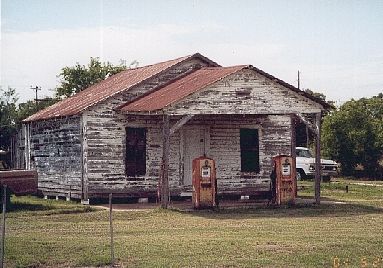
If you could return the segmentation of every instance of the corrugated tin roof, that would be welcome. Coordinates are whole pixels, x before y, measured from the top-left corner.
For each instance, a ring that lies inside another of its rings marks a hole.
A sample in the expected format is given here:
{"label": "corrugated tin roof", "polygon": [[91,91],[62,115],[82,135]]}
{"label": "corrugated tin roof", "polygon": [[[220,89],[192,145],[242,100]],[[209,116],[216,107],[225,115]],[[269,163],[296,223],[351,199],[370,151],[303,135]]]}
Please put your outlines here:
{"label": "corrugated tin roof", "polygon": [[154,76],[179,63],[193,57],[198,57],[208,62],[212,65],[219,66],[219,65],[203,56],[198,53],[196,54],[179,58],[172,60],[151,65],[127,70],[114,75],[76,94],[30,116],[22,121],[26,122],[40,120],[58,117],[68,116],[78,114],[87,108],[116,94],[126,90]]}
{"label": "corrugated tin roof", "polygon": [[246,65],[239,65],[241,66],[223,67],[206,67],[195,71],[151,93],[125,105],[119,108],[122,111],[129,112],[154,111],[162,109],[171,104],[176,102],[193,93],[217,81],[246,67]]}
{"label": "corrugated tin roof", "polygon": [[175,81],[163,87],[140,98],[119,107],[117,108],[124,112],[151,112],[160,110],[171,104],[176,102],[201,89],[220,80],[229,75],[245,68],[250,69],[295,92],[312,100],[322,105],[326,110],[331,108],[330,104],[299,89],[251,65],[239,65],[241,66],[223,67],[208,67],[202,68]]}

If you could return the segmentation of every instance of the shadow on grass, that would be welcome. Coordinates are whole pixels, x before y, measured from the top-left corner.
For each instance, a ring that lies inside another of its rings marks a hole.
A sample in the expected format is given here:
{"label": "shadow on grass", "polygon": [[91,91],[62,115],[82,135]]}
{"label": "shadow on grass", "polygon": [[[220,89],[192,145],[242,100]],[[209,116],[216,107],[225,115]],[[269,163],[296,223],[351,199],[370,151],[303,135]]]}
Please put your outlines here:
{"label": "shadow on grass", "polygon": [[20,202],[12,202],[8,204],[7,205],[7,211],[10,212],[30,211],[46,211],[55,209],[55,207],[47,204],[36,204]]}
{"label": "shadow on grass", "polygon": [[220,219],[228,219],[263,218],[281,218],[320,217],[345,217],[372,214],[383,214],[383,208],[376,207],[367,205],[343,203],[339,204],[322,204],[318,205],[305,203],[306,204],[298,204],[286,206],[265,206],[259,207],[219,208],[212,210],[204,210],[186,211],[175,208],[173,210],[183,214],[187,214],[205,218]]}
{"label": "shadow on grass", "polygon": [[60,206],[59,204],[39,203],[19,201],[14,202],[10,202],[7,206],[7,212],[41,212],[45,215],[62,214],[73,214],[91,212],[96,211],[96,209],[89,206]]}

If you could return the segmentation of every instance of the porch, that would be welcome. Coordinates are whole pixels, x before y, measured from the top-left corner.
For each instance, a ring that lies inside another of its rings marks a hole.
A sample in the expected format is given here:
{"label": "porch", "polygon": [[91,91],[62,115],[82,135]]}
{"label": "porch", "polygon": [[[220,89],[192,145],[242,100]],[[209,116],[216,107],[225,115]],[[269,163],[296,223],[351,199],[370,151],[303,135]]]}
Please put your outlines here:
{"label": "porch", "polygon": [[[267,197],[270,193],[270,176],[272,169],[272,157],[279,154],[295,155],[295,124],[297,116],[288,114],[272,115],[235,115],[231,114],[182,116],[176,115],[126,115],[126,145],[126,155],[131,157],[133,161],[125,163],[127,170],[132,169],[141,172],[141,174],[130,174],[136,176],[127,178],[132,181],[136,180],[151,181],[151,196],[155,195],[158,190],[161,195],[161,200],[170,200],[170,197],[190,197],[192,192],[192,160],[203,155],[213,158],[216,162],[218,196],[232,196]],[[139,144],[146,144],[140,149],[129,146],[139,146]],[[146,196],[140,194],[136,189],[135,196]],[[143,137],[137,138],[138,131]],[[249,141],[248,135],[253,136]],[[132,152],[137,154],[132,157]],[[135,135],[129,135],[131,131]]]}

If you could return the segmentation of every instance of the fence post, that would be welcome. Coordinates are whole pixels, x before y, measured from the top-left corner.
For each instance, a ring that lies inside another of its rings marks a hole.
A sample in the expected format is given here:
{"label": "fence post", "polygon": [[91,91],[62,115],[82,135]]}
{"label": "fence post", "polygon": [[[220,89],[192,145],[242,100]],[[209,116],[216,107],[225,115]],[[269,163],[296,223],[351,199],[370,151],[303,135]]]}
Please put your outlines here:
{"label": "fence post", "polygon": [[3,268],[4,263],[5,249],[5,231],[6,213],[7,194],[7,187],[8,186],[4,185],[2,191],[3,189],[2,202],[3,202],[2,207],[2,228],[1,247],[1,264],[0,268]]}
{"label": "fence post", "polygon": [[113,268],[114,264],[114,248],[113,233],[112,216],[112,193],[110,193],[109,196],[109,218],[110,230],[110,234],[111,252],[111,265]]}

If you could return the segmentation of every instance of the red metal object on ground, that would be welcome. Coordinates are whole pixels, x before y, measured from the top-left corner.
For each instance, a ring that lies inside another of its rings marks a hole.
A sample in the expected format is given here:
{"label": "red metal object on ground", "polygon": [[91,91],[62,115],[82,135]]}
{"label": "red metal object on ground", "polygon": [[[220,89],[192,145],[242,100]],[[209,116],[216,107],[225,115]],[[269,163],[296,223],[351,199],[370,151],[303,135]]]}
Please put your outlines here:
{"label": "red metal object on ground", "polygon": [[202,156],[204,157],[195,158],[192,163],[193,169],[192,181],[193,187],[193,191],[192,200],[194,208],[198,209],[203,208],[211,208],[216,207],[216,195],[217,189],[216,187],[217,183],[216,179],[215,162],[213,159]]}
{"label": "red metal object on ground", "polygon": [[281,155],[273,157],[274,165],[275,178],[276,204],[280,205],[282,204],[295,203],[296,181],[296,172],[294,159],[290,156],[284,155]]}
{"label": "red metal object on ground", "polygon": [[8,190],[10,190],[13,194],[18,195],[24,195],[37,193],[38,185],[38,176],[36,171],[32,170],[11,170],[7,171],[0,171],[0,186],[7,185]]}

